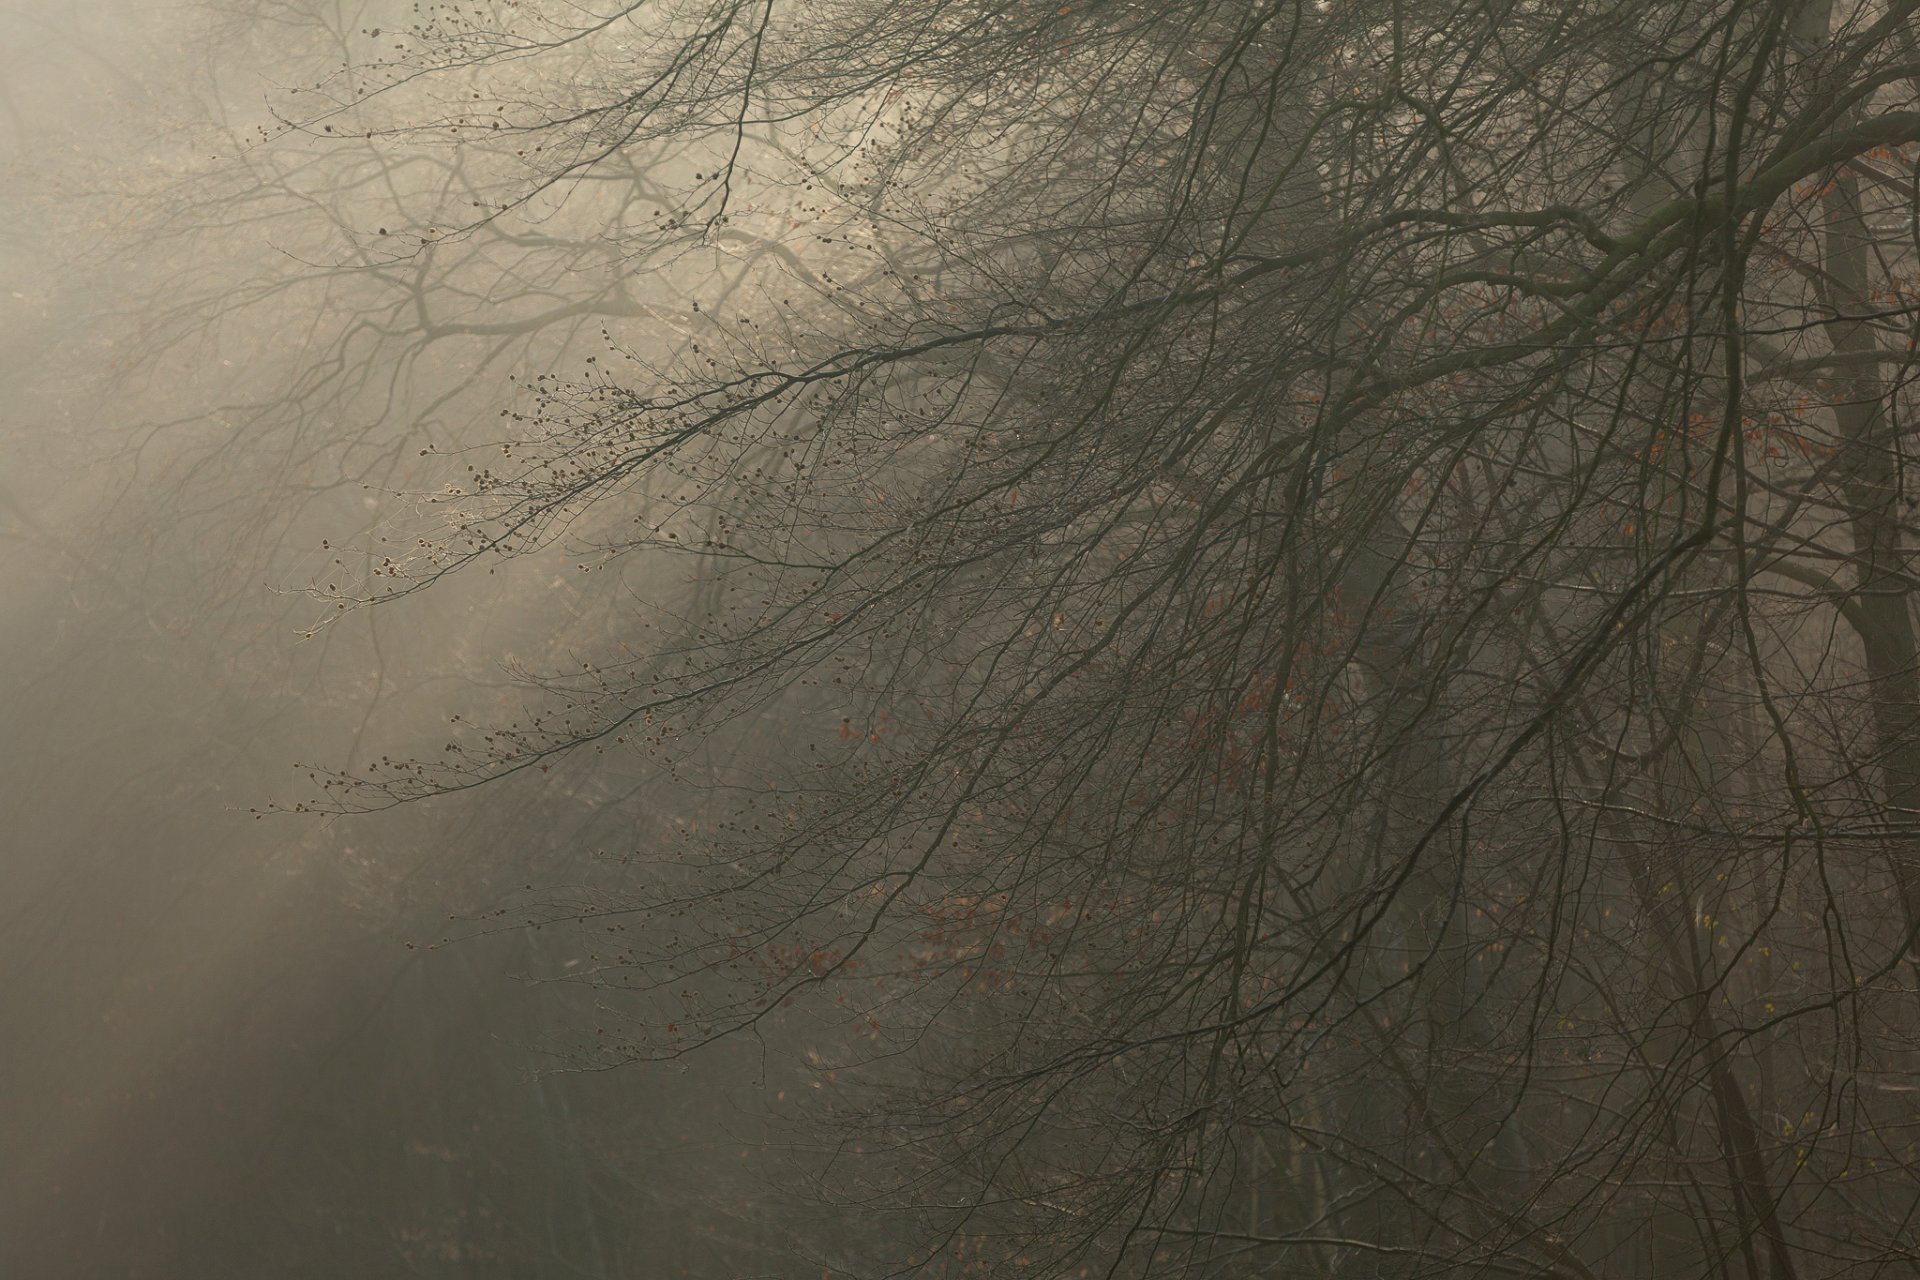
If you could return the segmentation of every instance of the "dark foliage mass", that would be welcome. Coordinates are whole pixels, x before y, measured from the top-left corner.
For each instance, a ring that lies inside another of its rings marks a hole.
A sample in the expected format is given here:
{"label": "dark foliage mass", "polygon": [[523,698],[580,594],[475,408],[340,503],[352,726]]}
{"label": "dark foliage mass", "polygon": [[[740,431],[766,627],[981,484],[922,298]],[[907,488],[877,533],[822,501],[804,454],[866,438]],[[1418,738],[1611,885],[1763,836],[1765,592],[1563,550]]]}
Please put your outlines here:
{"label": "dark foliage mass", "polygon": [[[270,611],[340,660],[300,697],[347,728],[293,747],[312,785],[260,811],[269,840],[367,839],[445,848],[433,886],[466,914],[447,956],[515,955],[517,1025],[564,1066],[502,1130],[547,1153],[504,1182],[476,1139],[445,1142],[428,1225],[377,1225],[416,1270],[449,1275],[650,1275],[664,1205],[707,1244],[682,1273],[942,1277],[1887,1277],[1920,1267],[1920,661],[1907,441],[1920,356],[1920,15],[1911,3],[1511,0],[1467,7],[1396,0],[715,0],[427,4],[339,16],[286,0],[223,21],[229,65],[279,68],[245,135],[131,201],[151,239],[127,362],[180,404],[127,431],[166,461],[117,492],[116,519],[152,523],[154,492],[195,494],[180,527],[307,590]],[[367,860],[357,908],[404,914],[398,854]],[[193,600],[254,618],[224,574],[174,568]],[[545,1203],[542,1241],[470,1217],[482,1201],[506,1220]],[[209,352],[247,367],[209,391]],[[193,252],[251,236],[276,252]]]}

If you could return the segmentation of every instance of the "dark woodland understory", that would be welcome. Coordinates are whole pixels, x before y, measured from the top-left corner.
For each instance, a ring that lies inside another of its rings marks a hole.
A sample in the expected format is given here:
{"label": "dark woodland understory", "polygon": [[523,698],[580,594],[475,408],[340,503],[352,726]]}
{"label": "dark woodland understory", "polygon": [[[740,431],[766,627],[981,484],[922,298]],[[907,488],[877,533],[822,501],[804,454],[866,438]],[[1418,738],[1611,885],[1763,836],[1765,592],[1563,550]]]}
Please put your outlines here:
{"label": "dark woodland understory", "polygon": [[936,1280],[1891,1280],[1920,1270],[1920,528],[1920,0],[123,0],[0,0],[0,1277]]}

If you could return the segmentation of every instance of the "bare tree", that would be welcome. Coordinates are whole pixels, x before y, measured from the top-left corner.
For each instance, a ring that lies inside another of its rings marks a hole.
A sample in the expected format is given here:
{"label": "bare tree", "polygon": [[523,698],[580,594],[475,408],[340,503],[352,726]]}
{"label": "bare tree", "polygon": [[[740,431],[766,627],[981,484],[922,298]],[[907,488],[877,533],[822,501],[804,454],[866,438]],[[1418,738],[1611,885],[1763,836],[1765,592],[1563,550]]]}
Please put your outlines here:
{"label": "bare tree", "polygon": [[[620,212],[581,252],[687,299],[682,347],[621,340],[506,400],[506,431],[382,546],[367,581],[322,585],[331,610],[396,603],[486,561],[552,554],[606,586],[578,669],[527,674],[540,703],[429,756],[329,780],[332,804],[381,806],[537,771],[669,772],[710,796],[675,848],[637,847],[633,879],[563,913],[619,939],[576,979],[631,992],[641,1012],[590,1055],[598,1065],[679,1054],[743,1033],[793,1047],[834,1126],[807,1170],[822,1193],[899,1225],[814,1241],[827,1266],[874,1273],[1840,1276],[1912,1264],[1919,733],[1904,449],[1913,357],[1919,54],[1909,5],[1509,5],[846,3],[438,10],[295,120],[372,165],[445,164],[472,210],[405,248],[403,275],[453,244],[512,245],[548,206],[669,188],[645,225]],[[670,564],[698,582],[688,596],[657,588]]]}

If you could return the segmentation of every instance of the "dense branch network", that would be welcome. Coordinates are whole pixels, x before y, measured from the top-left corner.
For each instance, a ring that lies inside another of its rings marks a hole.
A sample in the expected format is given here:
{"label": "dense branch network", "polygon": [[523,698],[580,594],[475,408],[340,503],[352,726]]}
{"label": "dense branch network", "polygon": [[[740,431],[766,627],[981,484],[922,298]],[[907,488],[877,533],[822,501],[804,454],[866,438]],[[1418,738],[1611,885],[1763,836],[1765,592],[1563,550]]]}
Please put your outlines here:
{"label": "dense branch network", "polygon": [[[538,202],[613,174],[624,192],[664,171],[681,185],[653,230],[597,241],[633,282],[671,280],[688,301],[671,344],[638,329],[512,393],[497,438],[384,545],[373,576],[322,591],[332,612],[394,603],[499,559],[553,555],[605,580],[604,653],[528,678],[537,698],[517,722],[458,728],[445,753],[330,777],[320,806],[375,807],[602,758],[673,775],[710,801],[677,849],[635,849],[634,878],[550,919],[619,932],[578,979],[627,993],[642,1012],[588,1055],[598,1066],[681,1053],[738,1033],[813,1037],[821,1188],[902,1226],[818,1245],[830,1266],[877,1274],[1855,1275],[1913,1262],[1915,942],[1920,926],[1920,713],[1904,456],[1920,272],[1911,232],[1920,122],[1911,5],[1192,4],[846,3],[449,10],[405,38],[369,88],[301,120],[386,156],[458,156],[481,198],[445,242],[480,246]],[[451,325],[512,325],[479,307]]]}

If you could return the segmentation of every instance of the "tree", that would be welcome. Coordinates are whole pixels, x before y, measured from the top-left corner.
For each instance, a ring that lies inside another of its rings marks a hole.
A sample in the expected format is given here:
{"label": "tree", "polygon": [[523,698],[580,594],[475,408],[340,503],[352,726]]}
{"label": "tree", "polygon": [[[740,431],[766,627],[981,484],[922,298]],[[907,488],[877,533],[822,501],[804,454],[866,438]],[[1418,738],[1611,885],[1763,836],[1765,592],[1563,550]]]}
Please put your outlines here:
{"label": "tree", "polygon": [[[1440,5],[865,3],[576,8],[522,4],[434,10],[298,119],[392,162],[431,144],[459,154],[476,212],[409,248],[504,236],[564,197],[643,173],[679,193],[603,244],[631,274],[687,292],[684,346],[623,341],[536,380],[503,408],[509,433],[431,498],[447,532],[385,532],[371,580],[322,590],[336,611],[393,606],[482,563],[555,550],[604,588],[598,652],[528,680],[543,702],[429,756],[329,780],[334,804],[377,807],[535,772],[670,770],[711,797],[670,858],[641,847],[633,877],[569,913],[620,938],[581,979],[632,992],[636,1017],[593,1055],[604,1066],[758,1033],[797,1050],[841,1124],[811,1169],[819,1189],[900,1225],[817,1245],[830,1267],[878,1273],[1836,1275],[1908,1262],[1917,1184],[1910,1113],[1920,896],[1912,817],[1920,751],[1905,476],[1920,60],[1909,5],[1513,3],[1480,13]],[[700,580],[686,602],[658,587],[667,563]]]}

